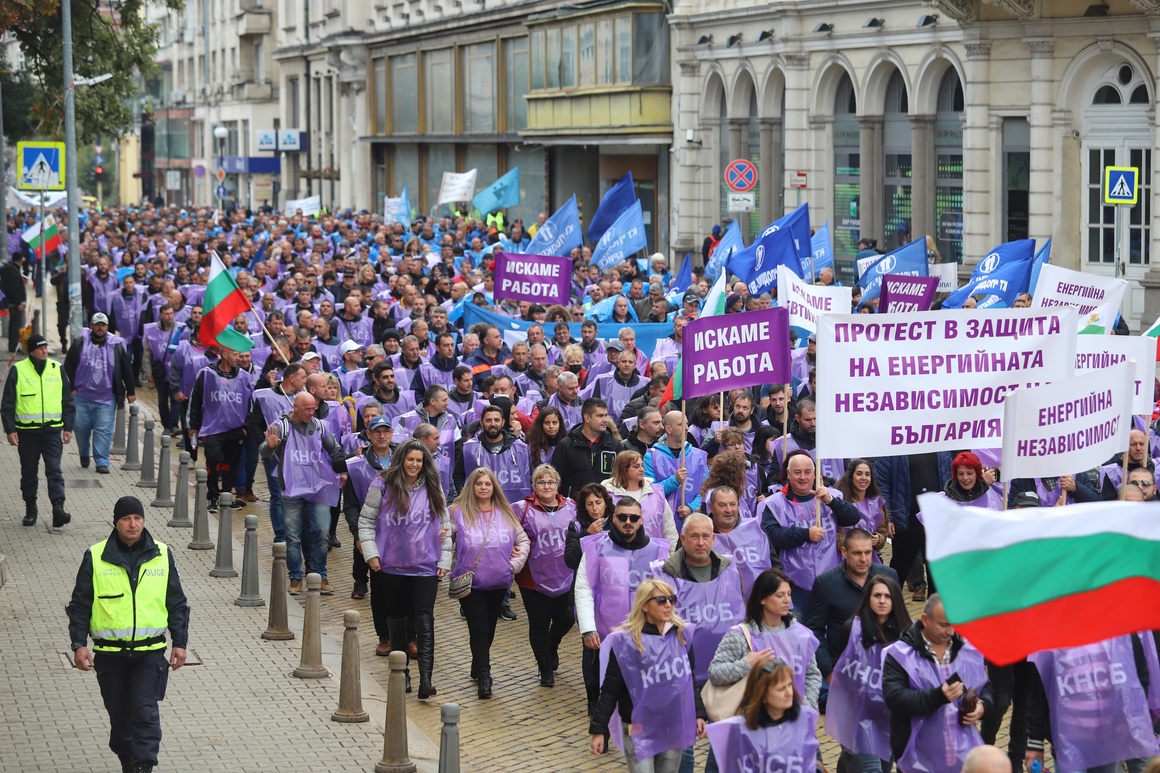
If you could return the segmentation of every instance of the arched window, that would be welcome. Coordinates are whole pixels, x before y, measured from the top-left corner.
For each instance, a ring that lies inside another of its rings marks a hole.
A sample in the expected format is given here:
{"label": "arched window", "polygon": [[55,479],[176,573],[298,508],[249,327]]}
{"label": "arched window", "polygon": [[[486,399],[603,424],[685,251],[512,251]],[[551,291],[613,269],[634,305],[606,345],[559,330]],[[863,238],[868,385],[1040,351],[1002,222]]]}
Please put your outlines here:
{"label": "arched window", "polygon": [[948,67],[940,82],[934,131],[936,163],[935,220],[935,238],[942,262],[962,262],[963,190],[963,136],[962,115],[964,108],[964,93],[958,73],[954,67]]}
{"label": "arched window", "polygon": [[909,108],[905,83],[900,72],[895,71],[889,80],[886,91],[883,120],[883,150],[884,158],[883,171],[884,183],[883,198],[884,232],[881,236],[880,245],[888,250],[895,249],[911,241],[912,198],[911,194],[912,174],[911,128],[908,116]]}
{"label": "arched window", "polygon": [[832,140],[834,148],[834,214],[831,230],[835,254],[851,259],[857,254],[857,242],[861,238],[860,209],[860,125],[857,119],[857,99],[853,84],[848,74],[843,73],[837,88],[834,105],[834,120],[832,128]]}

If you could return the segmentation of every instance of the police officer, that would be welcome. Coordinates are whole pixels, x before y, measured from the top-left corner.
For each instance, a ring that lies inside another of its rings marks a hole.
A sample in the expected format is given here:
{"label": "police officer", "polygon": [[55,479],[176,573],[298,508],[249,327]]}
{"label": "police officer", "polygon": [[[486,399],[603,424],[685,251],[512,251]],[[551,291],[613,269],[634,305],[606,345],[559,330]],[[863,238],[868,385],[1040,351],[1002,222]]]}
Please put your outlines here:
{"label": "police officer", "polygon": [[59,363],[48,359],[48,341],[42,336],[32,336],[28,342],[29,357],[19,362],[10,370],[0,402],[0,415],[9,444],[18,447],[21,466],[21,492],[26,505],[25,526],[33,526],[37,521],[38,467],[43,456],[50,501],[53,506],[53,526],[58,528],[68,523],[72,517],[64,510],[65,490],[61,466],[62,445],[71,441],[75,412],[68,379]]}
{"label": "police officer", "polygon": [[[95,670],[111,726],[109,746],[121,761],[122,773],[150,773],[154,768],[162,735],[157,702],[164,698],[169,668],[176,670],[186,663],[189,607],[179,579],[173,555],[168,546],[155,540],[144,527],[144,508],[136,497],[124,496],[114,506],[114,529],[108,538],[92,546],[84,554],[71,599],[66,609],[75,664],[81,671]],[[170,631],[173,647],[167,664],[165,653],[165,629]],[[93,640],[93,654],[86,645],[90,634]]]}

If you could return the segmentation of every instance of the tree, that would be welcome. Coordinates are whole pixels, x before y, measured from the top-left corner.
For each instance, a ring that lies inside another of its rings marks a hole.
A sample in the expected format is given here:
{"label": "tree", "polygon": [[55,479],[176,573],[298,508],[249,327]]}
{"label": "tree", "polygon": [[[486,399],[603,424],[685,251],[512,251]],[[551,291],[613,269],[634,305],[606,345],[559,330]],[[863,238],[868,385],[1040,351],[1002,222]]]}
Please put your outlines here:
{"label": "tree", "polygon": [[[157,26],[146,21],[143,7],[154,1],[174,10],[182,8],[183,0],[124,0],[112,11],[101,0],[64,0],[71,3],[74,75],[79,78],[111,73],[114,77],[101,83],[75,89],[76,124],[78,143],[91,145],[99,135],[112,139],[126,134],[134,126],[134,115],[127,102],[139,92],[138,76],[151,73],[155,68],[158,34]],[[5,0],[0,6],[0,29],[7,29],[14,34],[24,52],[29,72],[39,83],[39,97],[32,103],[30,113],[39,137],[63,137],[64,94],[60,0]]]}
{"label": "tree", "polygon": [[36,127],[31,114],[37,91],[27,71],[12,71],[5,59],[5,51],[0,48],[0,88],[3,100],[3,122],[4,134],[9,145],[32,137]]}

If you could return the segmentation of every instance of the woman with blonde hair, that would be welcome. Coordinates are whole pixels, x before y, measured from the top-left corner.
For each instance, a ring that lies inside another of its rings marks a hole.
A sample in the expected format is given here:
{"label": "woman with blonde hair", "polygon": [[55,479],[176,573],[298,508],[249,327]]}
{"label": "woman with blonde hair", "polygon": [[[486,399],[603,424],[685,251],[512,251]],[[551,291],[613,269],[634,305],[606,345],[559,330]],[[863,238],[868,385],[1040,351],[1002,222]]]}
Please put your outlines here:
{"label": "woman with blonde hair", "polygon": [[745,759],[756,771],[783,767],[777,762],[796,758],[798,771],[812,771],[816,769],[819,745],[816,734],[819,712],[801,702],[801,698],[794,686],[793,668],[780,658],[762,658],[755,663],[749,674],[738,715],[709,725],[707,731],[714,755],[720,762],[722,773],[735,773],[741,769],[739,762]]}
{"label": "woman with blonde hair", "polygon": [[612,476],[602,482],[612,498],[614,504],[624,497],[632,499],[641,505],[644,531],[651,539],[667,539],[674,550],[679,538],[673,513],[662,488],[654,485],[654,480],[644,477],[644,466],[642,456],[635,451],[621,451],[615,458]]}
{"label": "woman with blonde hair", "polygon": [[603,753],[613,711],[618,711],[622,727],[610,734],[624,752],[630,773],[677,773],[683,750],[704,734],[707,717],[700,695],[694,688],[694,658],[691,645],[693,627],[674,613],[677,596],[672,586],[661,579],[648,579],[639,584],[627,620],[606,637],[601,648],[606,664],[599,698],[590,719],[590,747],[594,754]]}
{"label": "woman with blonde hair", "polygon": [[530,551],[530,541],[502,490],[499,480],[490,469],[480,466],[469,475],[450,512],[450,522],[455,544],[455,557],[451,575],[453,579],[472,573],[470,593],[462,598],[462,609],[468,624],[472,658],[471,677],[478,681],[478,698],[491,698],[493,686],[490,665],[490,650],[501,608],[514,576],[524,568]]}

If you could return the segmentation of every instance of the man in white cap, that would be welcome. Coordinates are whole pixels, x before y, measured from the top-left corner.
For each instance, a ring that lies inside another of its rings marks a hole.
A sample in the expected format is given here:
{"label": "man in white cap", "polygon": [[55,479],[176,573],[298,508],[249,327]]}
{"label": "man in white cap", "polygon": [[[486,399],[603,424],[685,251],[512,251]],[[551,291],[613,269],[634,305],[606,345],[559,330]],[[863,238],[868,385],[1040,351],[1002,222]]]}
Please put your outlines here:
{"label": "man in white cap", "polygon": [[108,333],[108,316],[101,311],[92,315],[90,328],[84,328],[70,347],[63,367],[72,387],[76,414],[75,430],[82,468],[88,468],[90,461],[90,445],[96,460],[96,471],[101,474],[109,474],[109,456],[116,410],[126,399],[130,403],[136,402],[135,383],[123,338]]}
{"label": "man in white cap", "polygon": [[309,351],[301,356],[300,361],[306,371],[308,376],[318,373],[322,370],[322,362],[321,357],[317,352]]}

